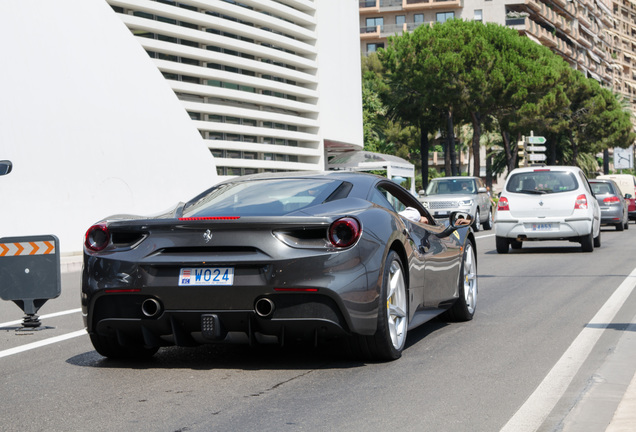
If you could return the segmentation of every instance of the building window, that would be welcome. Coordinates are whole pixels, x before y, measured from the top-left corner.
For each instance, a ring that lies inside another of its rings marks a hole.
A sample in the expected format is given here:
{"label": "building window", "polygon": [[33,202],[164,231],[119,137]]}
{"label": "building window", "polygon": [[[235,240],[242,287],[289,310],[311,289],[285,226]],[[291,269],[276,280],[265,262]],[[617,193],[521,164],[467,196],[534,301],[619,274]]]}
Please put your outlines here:
{"label": "building window", "polygon": [[474,11],[474,21],[484,22],[483,21],[483,11],[480,9]]}
{"label": "building window", "polygon": [[420,24],[424,23],[424,15],[422,14],[415,14],[414,17],[414,23],[416,24]]}
{"label": "building window", "polygon": [[399,26],[402,26],[405,22],[405,16],[403,15],[399,15],[395,17],[395,24]]}
{"label": "building window", "polygon": [[376,31],[378,25],[379,27],[380,25],[380,31],[384,30],[383,29],[383,17],[377,17],[375,18],[367,18],[366,21],[367,32],[371,33]]}
{"label": "building window", "polygon": [[442,23],[454,18],[454,12],[441,12],[436,14],[436,21]]}
{"label": "building window", "polygon": [[367,53],[371,53],[376,52],[378,48],[384,48],[384,43],[371,43],[367,44]]}

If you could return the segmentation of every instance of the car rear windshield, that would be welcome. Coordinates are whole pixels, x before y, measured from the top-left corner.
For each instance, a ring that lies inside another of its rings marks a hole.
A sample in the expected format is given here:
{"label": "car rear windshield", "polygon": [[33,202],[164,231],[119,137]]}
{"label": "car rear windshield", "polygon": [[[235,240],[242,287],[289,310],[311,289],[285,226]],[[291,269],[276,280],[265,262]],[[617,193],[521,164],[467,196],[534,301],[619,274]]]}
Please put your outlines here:
{"label": "car rear windshield", "polygon": [[426,189],[426,195],[453,194],[476,194],[476,189],[474,180],[470,179],[433,179]]}
{"label": "car rear windshield", "polygon": [[351,184],[340,181],[317,179],[295,179],[268,179],[232,182],[219,185],[185,206],[183,217],[243,216],[280,216],[331,200],[345,197],[351,188]]}
{"label": "car rear windshield", "polygon": [[615,194],[615,191],[613,189],[611,184],[607,182],[590,182],[590,185],[593,192],[596,195]]}
{"label": "car rear windshield", "polygon": [[511,175],[507,183],[506,188],[507,192],[534,194],[541,194],[567,192],[577,190],[579,186],[575,176],[572,172],[564,171],[539,170],[531,172],[523,172]]}

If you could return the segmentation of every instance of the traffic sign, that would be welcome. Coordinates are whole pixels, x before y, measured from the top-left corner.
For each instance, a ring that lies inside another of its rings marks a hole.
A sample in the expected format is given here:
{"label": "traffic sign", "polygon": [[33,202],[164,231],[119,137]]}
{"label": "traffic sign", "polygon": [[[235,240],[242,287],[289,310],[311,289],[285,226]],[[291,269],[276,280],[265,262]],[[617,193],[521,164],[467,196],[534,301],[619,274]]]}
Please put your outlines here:
{"label": "traffic sign", "polygon": [[545,154],[539,153],[537,154],[529,154],[528,157],[530,161],[545,161],[547,158]]}
{"label": "traffic sign", "polygon": [[528,144],[542,144],[546,143],[546,138],[542,136],[530,136],[525,138]]}
{"label": "traffic sign", "polygon": [[531,145],[526,147],[527,151],[532,152],[543,152],[547,150],[546,146],[541,146]]}

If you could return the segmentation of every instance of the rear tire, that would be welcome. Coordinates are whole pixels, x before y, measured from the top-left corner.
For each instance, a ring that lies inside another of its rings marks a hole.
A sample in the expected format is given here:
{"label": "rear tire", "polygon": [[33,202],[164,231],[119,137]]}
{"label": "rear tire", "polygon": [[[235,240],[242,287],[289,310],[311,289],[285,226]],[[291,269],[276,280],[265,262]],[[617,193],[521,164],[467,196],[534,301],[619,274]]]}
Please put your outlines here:
{"label": "rear tire", "polygon": [[408,299],[403,267],[398,254],[391,250],[386,259],[377,321],[378,325],[376,332],[373,336],[353,335],[352,348],[357,355],[372,360],[387,361],[399,359],[405,346],[408,326]]}
{"label": "rear tire", "polygon": [[509,250],[509,241],[507,238],[503,237],[496,236],[496,249],[499,254],[507,254]]}
{"label": "rear tire", "polygon": [[515,250],[521,249],[524,242],[516,240],[512,240],[510,243],[511,248]]}
{"label": "rear tire", "polygon": [[601,231],[599,226],[599,232],[597,237],[595,237],[593,243],[594,243],[594,247],[597,248],[601,247]]}
{"label": "rear tire", "polygon": [[580,241],[582,250],[584,252],[593,252],[594,248],[594,241],[593,234],[591,231],[589,234],[582,237]]}
{"label": "rear tire", "polygon": [[451,321],[468,321],[473,319],[476,307],[478,290],[477,269],[477,263],[473,245],[469,240],[465,246],[460,269],[458,288],[458,298],[452,306],[446,311],[444,316]]}
{"label": "rear tire", "polygon": [[140,359],[152,357],[159,349],[159,347],[145,347],[139,344],[122,346],[115,337],[102,336],[91,332],[90,337],[91,341],[95,349],[100,355],[113,359]]}
{"label": "rear tire", "polygon": [[624,226],[623,222],[618,223],[615,227],[616,227],[616,231],[623,231],[625,227]]}

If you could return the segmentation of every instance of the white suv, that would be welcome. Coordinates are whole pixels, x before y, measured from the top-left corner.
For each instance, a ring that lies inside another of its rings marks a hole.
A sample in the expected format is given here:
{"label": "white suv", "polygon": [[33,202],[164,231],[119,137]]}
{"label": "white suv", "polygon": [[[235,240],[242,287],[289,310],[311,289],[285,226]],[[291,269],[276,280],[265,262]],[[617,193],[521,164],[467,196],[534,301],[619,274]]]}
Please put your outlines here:
{"label": "white suv", "polygon": [[507,253],[510,245],[513,249],[520,249],[523,241],[548,240],[566,240],[580,243],[584,252],[590,252],[601,244],[600,229],[600,208],[584,174],[578,167],[562,166],[516,168],[509,174],[499,200],[495,218],[496,249],[498,253]]}

